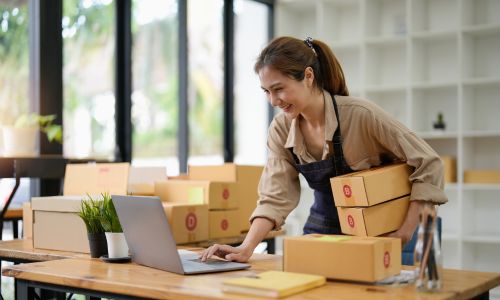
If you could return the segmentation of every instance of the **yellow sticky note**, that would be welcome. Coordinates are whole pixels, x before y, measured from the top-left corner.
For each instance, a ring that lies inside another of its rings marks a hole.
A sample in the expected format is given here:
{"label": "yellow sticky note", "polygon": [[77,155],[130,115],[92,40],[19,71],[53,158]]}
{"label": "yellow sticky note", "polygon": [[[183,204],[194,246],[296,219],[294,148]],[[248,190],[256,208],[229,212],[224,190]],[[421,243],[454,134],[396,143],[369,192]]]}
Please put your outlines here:
{"label": "yellow sticky note", "polygon": [[317,240],[325,241],[336,242],[349,240],[352,238],[348,237],[336,237],[324,235],[325,236],[317,237]]}

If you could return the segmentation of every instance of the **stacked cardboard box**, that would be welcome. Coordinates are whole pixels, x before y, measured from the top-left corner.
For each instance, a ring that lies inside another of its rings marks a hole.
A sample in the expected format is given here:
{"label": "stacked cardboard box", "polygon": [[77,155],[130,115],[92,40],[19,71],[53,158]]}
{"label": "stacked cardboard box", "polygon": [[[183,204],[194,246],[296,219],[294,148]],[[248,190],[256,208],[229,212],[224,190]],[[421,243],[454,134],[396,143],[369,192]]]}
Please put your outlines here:
{"label": "stacked cardboard box", "polygon": [[211,166],[190,166],[188,175],[179,179],[156,182],[155,187],[155,192],[164,202],[177,203],[204,204],[208,205],[209,225],[209,238],[217,238],[235,236],[249,229],[248,219],[256,206],[257,196],[257,188],[262,170],[261,166],[243,166],[232,164]]}
{"label": "stacked cardboard box", "polygon": [[352,173],[332,178],[331,181],[332,190],[339,217],[342,233],[360,236],[376,236],[399,229],[405,218],[409,203],[409,195],[411,191],[411,184],[408,179],[412,172],[412,168],[405,164],[396,164]]}
{"label": "stacked cardboard box", "polygon": [[208,205],[204,204],[194,204],[172,203],[163,203],[164,209],[172,232],[176,243],[181,244],[187,243],[207,240],[209,236],[208,221]]}
{"label": "stacked cardboard box", "polygon": [[[38,248],[89,253],[88,240],[85,225],[78,215],[81,201],[88,194],[98,197],[101,193],[106,192],[111,194],[124,195],[131,191],[131,187],[138,182],[143,183],[141,193],[151,193],[152,182],[147,183],[144,179],[159,176],[166,177],[165,168],[141,170],[129,179],[129,175],[135,167],[130,167],[129,163],[106,163],[102,164],[68,164],[65,173],[63,196],[45,197],[34,197],[31,203],[23,206],[23,226],[26,238],[32,238],[34,248]],[[139,177],[142,179],[134,180]]]}
{"label": "stacked cardboard box", "polygon": [[444,179],[445,183],[455,183],[457,180],[457,176],[456,169],[457,171],[456,164],[456,158],[452,156],[444,155],[440,157],[443,163],[444,167]]}
{"label": "stacked cardboard box", "polygon": [[236,227],[237,233],[248,231],[250,226],[249,219],[255,209],[258,198],[258,186],[263,169],[263,166],[247,166],[229,163],[216,166],[189,166],[189,175],[191,179],[199,180],[203,179],[208,180],[219,180],[235,183],[235,197],[238,202],[238,208],[234,211],[211,210],[210,215],[210,226],[212,235],[220,235],[226,226],[226,222],[232,222]]}
{"label": "stacked cardboard box", "polygon": [[321,275],[331,279],[350,280],[368,282],[373,282],[401,273],[401,243],[399,239],[391,238],[342,236],[338,235],[319,235],[315,234],[296,237],[284,237],[284,271]]}
{"label": "stacked cardboard box", "polygon": [[490,184],[496,184],[500,183],[500,170],[465,170],[464,173],[464,183],[469,183]]}

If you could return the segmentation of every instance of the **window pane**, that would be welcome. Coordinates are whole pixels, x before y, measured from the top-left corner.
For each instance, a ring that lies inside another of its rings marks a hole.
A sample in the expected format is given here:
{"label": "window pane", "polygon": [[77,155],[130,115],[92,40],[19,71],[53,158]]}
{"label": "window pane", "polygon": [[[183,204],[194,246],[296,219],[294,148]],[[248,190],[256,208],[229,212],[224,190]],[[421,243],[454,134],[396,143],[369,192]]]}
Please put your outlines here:
{"label": "window pane", "polygon": [[178,18],[177,0],[137,0],[133,2],[132,15],[133,46],[132,50],[133,68],[132,116],[133,126],[133,163],[137,165],[158,165],[167,166],[168,175],[175,175],[179,173],[179,165],[177,155],[178,105]]}
{"label": "window pane", "polygon": [[189,113],[188,117],[189,123],[189,163],[219,163],[223,161],[223,29],[223,0],[192,0],[188,2],[189,70],[189,83],[188,98]]}
{"label": "window pane", "polygon": [[268,18],[269,10],[267,5],[250,0],[235,0],[235,63],[235,113],[234,121],[235,125],[235,162],[242,164],[264,164],[266,159],[266,142],[268,122],[268,103],[265,96],[260,87],[259,77],[254,72],[253,67],[258,54],[268,41]]}
{"label": "window pane", "polygon": [[63,107],[64,123],[64,155],[72,157],[83,157],[114,158],[115,144],[115,97],[114,93],[115,15],[115,6],[113,0],[65,0],[62,20],[63,54],[64,58],[63,69],[64,93]]}
{"label": "window pane", "polygon": [[[29,111],[29,36],[28,29],[29,23],[28,0],[2,0],[0,3],[0,155],[2,157],[3,149],[2,125],[13,125],[17,117]],[[14,198],[9,207],[21,207],[22,202],[29,201],[30,197],[30,180],[23,178]],[[0,179],[0,198],[2,206],[10,195],[15,184],[15,179]],[[12,230],[5,230],[4,239],[11,239],[12,234]],[[7,222],[5,226],[9,226]]]}
{"label": "window pane", "polygon": [[[22,114],[28,112],[29,106],[29,47],[28,42],[29,38],[28,31],[28,7],[27,0],[5,0],[0,2],[0,125],[12,125],[17,117]],[[0,137],[0,150],[3,141]]]}

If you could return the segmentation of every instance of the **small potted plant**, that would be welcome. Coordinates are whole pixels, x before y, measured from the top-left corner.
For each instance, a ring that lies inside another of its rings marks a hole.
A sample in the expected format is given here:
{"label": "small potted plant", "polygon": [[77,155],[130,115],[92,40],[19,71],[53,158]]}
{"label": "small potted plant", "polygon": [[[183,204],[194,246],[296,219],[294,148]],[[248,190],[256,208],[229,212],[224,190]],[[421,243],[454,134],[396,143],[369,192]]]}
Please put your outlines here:
{"label": "small potted plant", "polygon": [[106,238],[104,233],[104,229],[102,225],[100,216],[103,204],[103,202],[99,199],[94,199],[89,195],[87,195],[87,198],[82,199],[81,204],[80,210],[78,214],[85,224],[87,231],[89,242],[90,250],[90,254],[92,258],[98,258],[108,253]]}
{"label": "small potted plant", "polygon": [[8,156],[38,156],[37,138],[37,134],[39,130],[45,133],[49,142],[62,142],[62,129],[61,125],[53,124],[54,120],[56,119],[56,115],[41,115],[34,113],[29,114],[24,114],[19,117],[11,127],[6,125],[2,126],[3,136],[4,151],[3,155]]}
{"label": "small potted plant", "polygon": [[129,254],[129,250],[120,222],[110,195],[106,193],[107,194],[103,194],[103,204],[101,208],[100,218],[102,226],[105,232],[108,248],[108,258],[113,259],[128,258]]}

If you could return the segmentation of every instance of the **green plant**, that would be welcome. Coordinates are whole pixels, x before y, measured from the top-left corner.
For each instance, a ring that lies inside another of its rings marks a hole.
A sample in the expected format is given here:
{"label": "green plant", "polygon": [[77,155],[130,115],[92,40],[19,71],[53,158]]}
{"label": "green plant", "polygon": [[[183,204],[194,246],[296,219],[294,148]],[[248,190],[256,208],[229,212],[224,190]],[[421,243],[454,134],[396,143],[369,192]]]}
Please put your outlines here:
{"label": "green plant", "polygon": [[103,202],[97,199],[93,199],[90,195],[87,194],[87,198],[82,199],[81,204],[80,210],[78,214],[85,224],[87,229],[87,233],[101,233],[105,231],[102,225],[100,216],[102,210]]}
{"label": "green plant", "polygon": [[40,128],[40,130],[46,134],[49,142],[55,141],[61,143],[62,141],[62,129],[61,125],[53,124],[53,122],[56,118],[56,115],[45,115],[45,116],[34,113],[24,114],[19,117],[13,126],[18,128],[25,127],[32,127],[36,126]]}
{"label": "green plant", "polygon": [[109,232],[120,233],[122,232],[122,228],[111,197],[108,193],[102,194],[103,198],[103,203],[101,208],[100,217],[101,224],[105,232]]}

